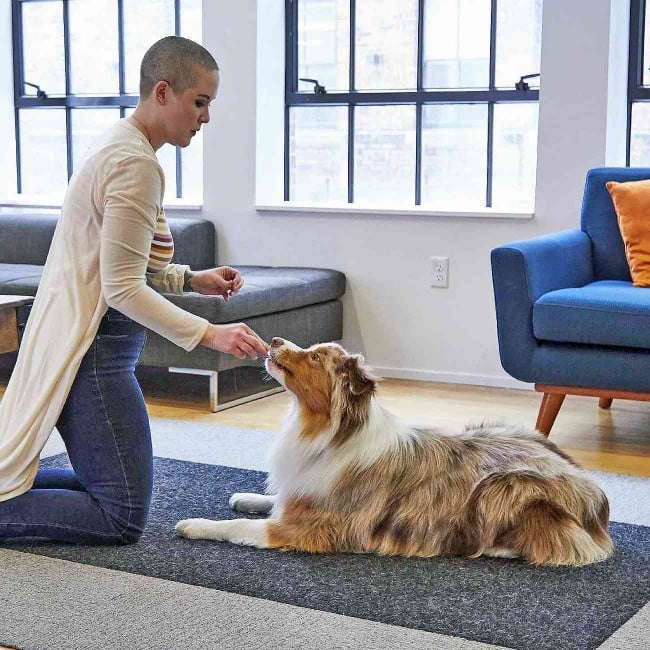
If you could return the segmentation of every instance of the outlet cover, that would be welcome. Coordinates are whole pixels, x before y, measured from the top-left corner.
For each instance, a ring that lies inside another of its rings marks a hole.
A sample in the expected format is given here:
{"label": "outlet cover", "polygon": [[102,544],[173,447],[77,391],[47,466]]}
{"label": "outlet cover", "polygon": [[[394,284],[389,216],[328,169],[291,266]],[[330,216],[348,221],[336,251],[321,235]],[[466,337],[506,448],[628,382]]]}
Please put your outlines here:
{"label": "outlet cover", "polygon": [[431,257],[431,276],[430,285],[431,287],[446,288],[449,286],[449,257]]}

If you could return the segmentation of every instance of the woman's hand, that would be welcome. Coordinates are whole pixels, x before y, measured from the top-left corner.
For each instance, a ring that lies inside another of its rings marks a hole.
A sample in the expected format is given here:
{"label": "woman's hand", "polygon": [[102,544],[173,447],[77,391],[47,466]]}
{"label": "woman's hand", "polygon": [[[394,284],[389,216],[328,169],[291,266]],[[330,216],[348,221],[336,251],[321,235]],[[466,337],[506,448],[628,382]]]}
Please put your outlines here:
{"label": "woman's hand", "polygon": [[210,324],[201,342],[204,346],[226,353],[231,354],[241,359],[248,357],[252,359],[257,359],[258,355],[265,356],[270,348],[253,330],[243,323],[234,323],[221,325]]}
{"label": "woman's hand", "polygon": [[221,295],[227,301],[233,296],[237,294],[243,285],[244,281],[239,271],[229,266],[224,266],[202,271],[196,271],[190,281],[190,285],[193,290],[204,295]]}

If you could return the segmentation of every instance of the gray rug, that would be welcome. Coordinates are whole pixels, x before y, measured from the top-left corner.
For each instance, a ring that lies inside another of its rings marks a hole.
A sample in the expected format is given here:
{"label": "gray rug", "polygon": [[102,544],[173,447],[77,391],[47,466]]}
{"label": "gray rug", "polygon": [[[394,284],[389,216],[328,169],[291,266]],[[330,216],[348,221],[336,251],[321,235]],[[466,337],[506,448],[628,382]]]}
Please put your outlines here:
{"label": "gray rug", "polygon": [[[232,518],[227,499],[234,491],[262,491],[265,474],[254,471],[161,458],[156,459],[155,490],[150,521],[140,544],[128,547],[87,547],[46,543],[19,544],[3,542],[2,547],[103,567],[335,613],[514,648],[565,649],[596,648],[650,601],[650,527],[613,523],[611,529],[616,547],[615,556],[606,562],[578,569],[529,567],[518,561],[490,559],[469,560],[452,558],[419,559],[383,558],[367,555],[313,555],[259,550],[205,541],[189,541],[176,536],[173,529],[176,520],[189,517]],[[66,466],[67,458],[63,454],[43,461],[43,466]]]}

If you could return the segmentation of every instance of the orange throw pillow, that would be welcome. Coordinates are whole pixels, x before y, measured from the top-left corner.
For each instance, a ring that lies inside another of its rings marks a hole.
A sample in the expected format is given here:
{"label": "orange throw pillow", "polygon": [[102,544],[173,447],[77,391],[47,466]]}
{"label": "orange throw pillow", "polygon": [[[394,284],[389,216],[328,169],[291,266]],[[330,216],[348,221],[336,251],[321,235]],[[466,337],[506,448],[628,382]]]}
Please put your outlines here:
{"label": "orange throw pillow", "polygon": [[636,287],[650,287],[650,180],[619,182],[610,181],[605,184],[611,196],[617,216],[619,227],[625,246],[625,251],[633,283]]}

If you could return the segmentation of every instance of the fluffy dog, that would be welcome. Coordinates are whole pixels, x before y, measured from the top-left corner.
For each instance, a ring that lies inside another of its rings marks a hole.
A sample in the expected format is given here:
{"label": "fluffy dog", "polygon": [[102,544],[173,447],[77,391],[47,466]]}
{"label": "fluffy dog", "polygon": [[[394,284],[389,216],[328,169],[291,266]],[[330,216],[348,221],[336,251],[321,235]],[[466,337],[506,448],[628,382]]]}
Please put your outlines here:
{"label": "fluffy dog", "polygon": [[285,340],[274,338],[266,363],[267,372],[285,386],[294,399],[272,452],[267,495],[240,493],[232,495],[229,505],[240,512],[271,514],[268,519],[239,519],[219,521],[192,518],[178,522],[175,529],[183,537],[218,540],[264,548],[318,552],[372,552],[387,555],[430,557],[441,555],[519,557],[534,565],[583,565],[604,560],[614,551],[608,531],[609,506],[605,494],[567,455],[538,432],[512,426],[484,425],[453,433],[430,428],[410,426],[380,406],[375,397],[376,382],[358,355],[350,355],[336,343],[322,344],[304,350]]}

